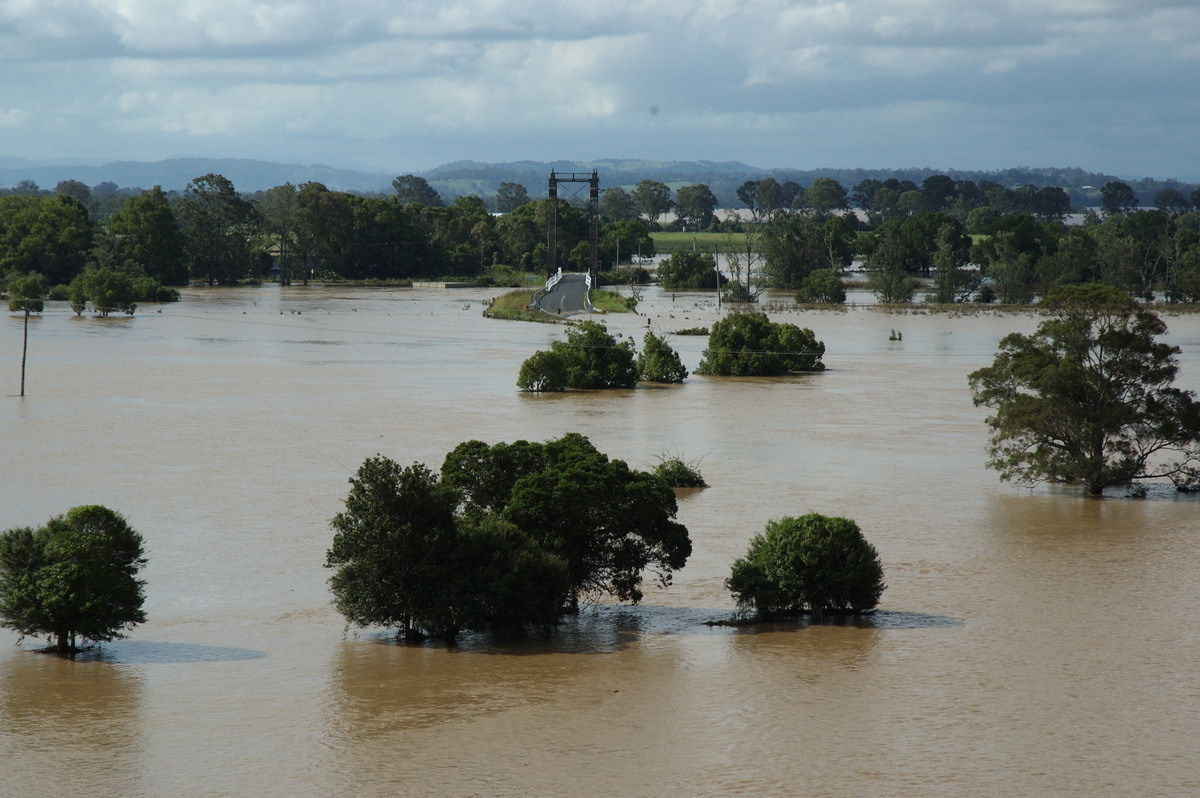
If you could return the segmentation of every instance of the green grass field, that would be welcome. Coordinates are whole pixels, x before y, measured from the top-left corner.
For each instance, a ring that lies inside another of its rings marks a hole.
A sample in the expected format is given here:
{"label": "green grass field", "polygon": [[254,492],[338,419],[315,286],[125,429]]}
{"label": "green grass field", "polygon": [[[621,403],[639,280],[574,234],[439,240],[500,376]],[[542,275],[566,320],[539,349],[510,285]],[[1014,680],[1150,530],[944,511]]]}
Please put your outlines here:
{"label": "green grass field", "polygon": [[677,251],[695,250],[708,253],[733,251],[744,247],[744,233],[697,232],[655,232],[650,235],[654,241],[657,253],[668,255]]}

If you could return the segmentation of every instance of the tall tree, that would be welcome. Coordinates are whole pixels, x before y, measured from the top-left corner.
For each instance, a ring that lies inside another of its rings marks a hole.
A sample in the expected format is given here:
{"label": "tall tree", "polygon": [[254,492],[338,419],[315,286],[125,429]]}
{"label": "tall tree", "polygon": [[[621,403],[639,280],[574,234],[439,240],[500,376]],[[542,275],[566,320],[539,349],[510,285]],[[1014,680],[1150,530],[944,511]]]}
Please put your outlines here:
{"label": "tall tree", "polygon": [[384,456],[367,459],[352,479],[344,510],[330,522],[335,534],[325,565],[336,570],[329,583],[338,609],[349,622],[360,626],[379,625],[397,628],[404,635],[432,635],[451,640],[463,629],[510,629],[531,622],[545,627],[555,623],[568,591],[565,563],[538,547],[529,537],[493,514],[456,515],[459,492],[420,463],[404,468]]}
{"label": "tall tree", "polygon": [[848,208],[849,204],[847,191],[833,178],[824,177],[816,179],[811,187],[806,190],[804,197],[806,206],[818,215],[823,215]]}
{"label": "tall tree", "polygon": [[605,189],[602,193],[600,199],[600,213],[607,222],[617,222],[633,220],[639,216],[633,197],[620,186],[615,186]]}
{"label": "tall tree", "polygon": [[187,267],[184,261],[184,237],[168,198],[159,185],[137,196],[129,198],[111,218],[108,229],[116,238],[118,249],[126,258],[139,264],[147,275],[166,285],[184,285],[188,278]]}
{"label": "tall tree", "polygon": [[521,184],[513,182],[502,182],[498,189],[496,199],[498,212],[506,214],[511,212],[522,205],[530,201],[527,189]]}
{"label": "tall tree", "polygon": [[1129,185],[1120,181],[1110,181],[1100,188],[1102,211],[1107,215],[1118,215],[1128,213],[1136,209],[1139,203],[1135,194]]}
{"label": "tall tree", "polygon": [[397,177],[391,182],[398,201],[402,204],[415,204],[436,207],[445,206],[445,201],[437,191],[429,185],[425,178],[410,174],[406,174]]}
{"label": "tall tree", "polygon": [[65,194],[42,197],[9,197],[0,212],[0,272],[15,272],[40,273],[48,285],[67,283],[83,269],[87,251],[91,248],[94,228],[86,209],[79,201]]}
{"label": "tall tree", "polygon": [[597,450],[585,436],[571,433],[541,445],[522,441],[491,446],[478,441],[465,442],[448,454],[442,468],[443,480],[461,491],[468,515],[492,507],[548,552],[566,561],[570,587],[569,606],[576,608],[581,598],[609,594],[635,603],[642,598],[643,573],[648,569],[656,573],[659,585],[669,585],[673,572],[684,566],[692,550],[687,528],[675,521],[677,506],[673,491],[658,476],[630,469],[624,461],[612,460]]}
{"label": "tall tree", "polygon": [[327,269],[339,274],[344,270],[353,221],[350,195],[332,191],[318,181],[302,184],[298,192],[295,225],[299,251],[303,260],[303,280],[306,285],[314,268]]}
{"label": "tall tree", "polygon": [[251,271],[249,237],[253,220],[253,209],[249,202],[242,198],[228,179],[219,174],[210,173],[190,181],[177,207],[177,216],[184,238],[184,255],[191,277],[208,283],[233,284]]}
{"label": "tall tree", "polygon": [[1167,478],[1180,485],[1194,485],[1200,478],[1200,406],[1192,392],[1174,388],[1179,348],[1159,341],[1167,328],[1160,318],[1111,286],[1091,285],[1055,287],[1041,303],[1051,314],[1032,335],[1014,333],[1004,338],[993,364],[968,376],[975,403],[995,410],[987,422],[992,431],[989,463],[1003,478],[1032,483],[1044,481],[1083,485],[1091,495],[1101,495],[1106,487],[1144,479]]}
{"label": "tall tree", "polygon": [[714,212],[718,206],[718,200],[709,187],[705,183],[680,187],[676,192],[676,205],[678,216],[685,226],[693,230],[699,230],[710,226],[715,219]]}
{"label": "tall tree", "polygon": [[643,180],[636,185],[631,195],[639,215],[645,218],[648,223],[652,225],[657,222],[658,218],[669,211],[674,205],[669,187],[661,182],[650,180]]}
{"label": "tall tree", "polygon": [[282,285],[290,285],[295,245],[295,240],[300,212],[300,207],[297,187],[289,182],[269,189],[257,196],[254,201],[264,228],[274,238],[280,270],[280,280]]}

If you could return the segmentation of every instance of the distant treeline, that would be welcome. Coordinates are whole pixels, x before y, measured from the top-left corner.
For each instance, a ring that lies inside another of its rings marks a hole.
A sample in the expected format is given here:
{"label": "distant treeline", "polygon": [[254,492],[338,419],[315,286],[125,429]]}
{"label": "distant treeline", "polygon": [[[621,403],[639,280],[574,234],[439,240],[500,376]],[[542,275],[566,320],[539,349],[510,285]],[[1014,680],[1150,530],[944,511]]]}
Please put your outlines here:
{"label": "distant treeline", "polygon": [[[630,188],[607,186],[599,199],[599,267],[605,271],[637,254],[654,255],[652,232],[660,230],[714,231],[738,237],[734,248],[747,247],[742,258],[726,258],[729,281],[751,299],[763,287],[799,288],[814,271],[837,273],[862,257],[874,272],[881,299],[900,302],[913,295],[915,278],[946,276],[937,302],[994,296],[1004,301],[1024,301],[1056,283],[1102,280],[1140,297],[1200,298],[1200,191],[1167,186],[1156,192],[1145,210],[1137,188],[1115,179],[1091,188],[1101,212],[1085,211],[1083,225],[1067,224],[1068,214],[1084,212],[1062,185],[1007,187],[994,180],[970,180],[936,172],[920,180],[864,177],[849,187],[828,174],[811,180],[746,179],[734,189],[734,204],[725,204],[707,183],[673,186],[646,178]],[[0,193],[0,278],[37,274],[45,288],[69,285],[86,270],[105,270],[170,286],[194,282],[221,284],[265,280],[406,280],[442,277],[469,278],[481,284],[511,284],[530,272],[583,271],[591,265],[590,216],[583,198],[533,199],[526,185],[504,180],[490,193],[446,198],[424,177],[406,174],[393,179],[391,192],[363,194],[331,190],[321,182],[287,183],[246,195],[219,173],[194,178],[182,192],[122,189],[114,184],[64,180],[48,191],[29,181]],[[554,254],[549,253],[548,221],[553,207],[557,221]],[[745,218],[718,219],[716,209],[743,208]],[[703,264],[693,264],[701,277],[714,273]],[[1020,181],[1032,171],[1007,174]],[[638,278],[629,272],[611,279]]]}
{"label": "distant treeline", "polygon": [[[819,178],[831,178],[850,188],[865,180],[922,182],[931,176],[944,175],[956,181],[993,182],[1007,188],[1032,187],[1062,187],[1076,206],[1099,206],[1098,188],[1116,180],[1130,184],[1142,207],[1152,206],[1155,194],[1170,187],[1190,196],[1198,185],[1178,180],[1145,178],[1136,180],[1077,168],[1021,167],[998,170],[937,170],[925,168],[867,169],[826,168],[805,170],[755,167],[740,162],[684,161],[659,162],[630,159],[604,159],[590,161],[523,161],[503,163],[453,162],[419,174],[446,199],[475,194],[488,201],[503,183],[522,183],[532,198],[546,197],[549,172],[600,172],[603,187],[620,186],[628,191],[645,179],[665,183],[675,189],[685,185],[706,184],[724,208],[738,207],[736,191],[745,181],[772,177],[781,183],[793,181],[806,188]],[[247,194],[288,183],[318,182],[334,190],[367,195],[387,193],[392,176],[316,165],[285,164],[246,159],[177,158],[154,162],[117,162],[96,166],[53,166],[0,157],[0,190],[23,183],[50,186],[64,180],[76,180],[91,185],[115,185],[134,192],[159,184],[169,193],[182,190],[194,176],[208,173],[223,174]]]}

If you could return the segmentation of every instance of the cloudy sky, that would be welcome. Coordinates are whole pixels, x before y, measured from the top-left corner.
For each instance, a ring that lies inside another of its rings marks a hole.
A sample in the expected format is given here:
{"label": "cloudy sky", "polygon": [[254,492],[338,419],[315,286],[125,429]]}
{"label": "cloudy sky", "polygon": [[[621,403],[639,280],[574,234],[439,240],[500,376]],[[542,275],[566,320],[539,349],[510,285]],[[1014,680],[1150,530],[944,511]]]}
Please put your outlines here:
{"label": "cloudy sky", "polygon": [[156,160],[178,156],[243,157],[401,173],[462,159],[485,161],[615,158],[737,160],[759,167],[910,167],[996,169],[1014,166],[1077,166],[1122,176],[1200,179],[1200,3],[1193,0],[476,0],[0,0],[0,156],[46,159]]}

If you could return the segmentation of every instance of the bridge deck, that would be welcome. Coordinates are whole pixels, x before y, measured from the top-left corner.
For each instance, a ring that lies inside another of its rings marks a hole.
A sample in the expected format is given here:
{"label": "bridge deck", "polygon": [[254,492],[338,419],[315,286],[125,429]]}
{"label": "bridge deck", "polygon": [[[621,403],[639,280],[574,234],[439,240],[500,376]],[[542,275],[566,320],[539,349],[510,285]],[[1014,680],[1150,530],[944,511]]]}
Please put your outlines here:
{"label": "bridge deck", "polygon": [[589,312],[593,309],[590,300],[590,288],[586,273],[562,273],[560,278],[548,289],[543,289],[534,296],[533,303],[540,309],[553,315],[563,316]]}

